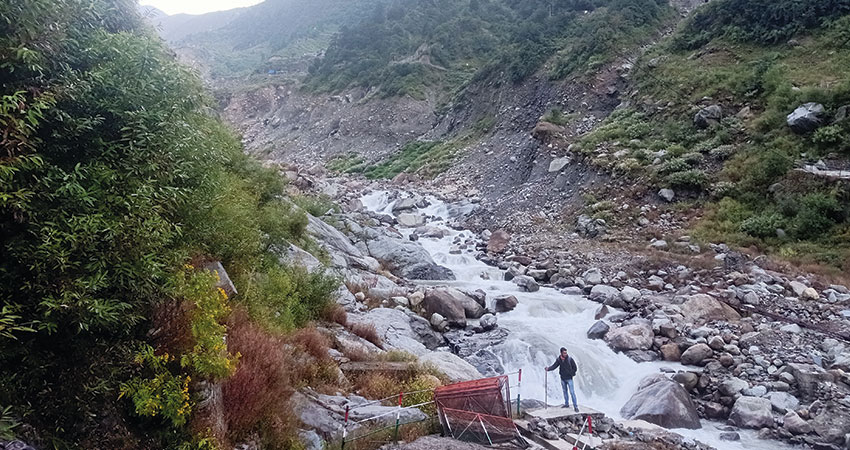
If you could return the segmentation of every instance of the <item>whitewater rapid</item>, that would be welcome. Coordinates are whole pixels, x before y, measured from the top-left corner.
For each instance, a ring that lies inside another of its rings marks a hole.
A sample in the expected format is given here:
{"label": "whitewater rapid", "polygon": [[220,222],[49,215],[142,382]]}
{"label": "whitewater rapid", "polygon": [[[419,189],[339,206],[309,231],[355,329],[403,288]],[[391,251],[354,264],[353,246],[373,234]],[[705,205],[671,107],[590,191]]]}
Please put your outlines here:
{"label": "whitewater rapid", "polygon": [[[415,211],[428,217],[426,226],[440,228],[445,233],[443,238],[419,237],[418,241],[437,263],[453,270],[456,281],[420,282],[424,284],[446,285],[465,290],[483,289],[489,299],[501,295],[513,295],[519,300],[518,306],[510,312],[497,314],[499,326],[511,332],[505,341],[488,349],[498,357],[507,374],[522,371],[521,396],[525,399],[543,400],[548,397],[549,405],[563,405],[563,396],[556,372],[549,372],[546,390],[544,366],[552,365],[560,347],[566,347],[579,366],[575,384],[579,404],[603,412],[610,418],[623,419],[619,410],[635,392],[640,381],[647,375],[659,373],[662,368],[672,371],[683,368],[679,363],[661,362],[638,363],[624,355],[611,350],[603,340],[589,340],[585,333],[597,321],[593,318],[600,305],[580,296],[566,295],[554,289],[543,287],[532,293],[520,291],[517,285],[504,279],[504,271],[487,265],[475,258],[474,245],[464,249],[454,243],[478,239],[470,230],[454,230],[448,225],[454,215],[468,211],[461,207],[454,207],[427,195],[428,206]],[[721,449],[749,450],[794,448],[778,441],[759,440],[751,430],[736,430],[741,436],[741,441],[731,442],[718,440],[722,424],[703,420],[701,430],[675,429],[677,433]],[[376,191],[362,197],[361,202],[368,211],[394,216],[393,207],[400,199],[411,196],[405,192],[395,199],[387,191]],[[399,231],[407,238],[415,229],[399,227]],[[510,383],[514,386],[517,382],[515,374]]]}

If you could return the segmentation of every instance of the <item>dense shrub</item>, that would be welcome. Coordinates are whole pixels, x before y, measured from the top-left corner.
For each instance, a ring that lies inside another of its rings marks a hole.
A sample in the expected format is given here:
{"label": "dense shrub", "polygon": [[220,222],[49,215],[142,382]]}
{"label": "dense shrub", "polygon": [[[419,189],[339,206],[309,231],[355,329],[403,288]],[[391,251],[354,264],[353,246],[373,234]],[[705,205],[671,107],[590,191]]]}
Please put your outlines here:
{"label": "dense shrub", "polygon": [[850,13],[850,0],[810,0],[806,1],[786,0],[717,0],[700,9],[687,22],[676,42],[680,47],[692,49],[703,45],[715,37],[728,36],[740,41],[753,41],[765,43],[774,43],[787,40],[803,30],[819,27],[829,19]]}
{"label": "dense shrub", "polygon": [[740,226],[742,231],[754,237],[764,238],[775,237],[777,233],[776,230],[783,227],[784,220],[781,215],[774,213],[764,213],[749,218],[742,222]]}
{"label": "dense shrub", "polygon": [[704,171],[697,169],[690,169],[685,171],[675,172],[668,175],[667,180],[671,186],[681,188],[695,190],[703,190],[708,186],[709,182],[708,178]]}
{"label": "dense shrub", "polygon": [[243,291],[241,301],[255,318],[268,322],[282,331],[291,331],[312,321],[319,319],[332,302],[332,296],[339,284],[338,280],[321,272],[310,272],[301,267],[273,267],[264,272],[257,272],[243,280]]}

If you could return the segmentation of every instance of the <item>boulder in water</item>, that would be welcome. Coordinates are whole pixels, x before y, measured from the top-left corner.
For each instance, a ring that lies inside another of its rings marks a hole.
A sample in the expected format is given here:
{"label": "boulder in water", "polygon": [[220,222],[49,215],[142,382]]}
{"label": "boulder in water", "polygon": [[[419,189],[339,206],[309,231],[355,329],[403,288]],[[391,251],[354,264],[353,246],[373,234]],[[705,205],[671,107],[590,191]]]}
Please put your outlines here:
{"label": "boulder in water", "polygon": [[492,314],[487,313],[483,315],[480,319],[479,324],[484,331],[488,331],[496,327],[497,323],[497,317]]}
{"label": "boulder in water", "polygon": [[524,275],[519,275],[514,277],[511,281],[519,286],[520,289],[527,292],[535,292],[539,290],[539,286],[537,282],[531,277]]}
{"label": "boulder in water", "polygon": [[412,228],[422,226],[425,224],[425,217],[420,214],[403,213],[398,215],[396,219],[401,226],[408,227]]}
{"label": "boulder in water", "polygon": [[367,240],[366,246],[370,254],[381,263],[395,275],[406,279],[417,280],[455,280],[454,274],[447,268],[437,265],[425,249],[420,245],[414,242],[388,236],[380,236],[374,239]]}
{"label": "boulder in water", "polygon": [[643,420],[667,428],[678,428],[697,429],[701,428],[698,412],[690,396],[684,388],[678,383],[669,379],[662,375],[654,375],[643,379],[638,390],[621,409],[621,414],[628,419]]}
{"label": "boulder in water", "polygon": [[622,351],[633,350],[647,350],[653,345],[654,335],[650,324],[634,324],[616,328],[608,332],[605,339],[613,349]]}
{"label": "boulder in water", "polygon": [[598,321],[588,330],[587,335],[588,339],[603,339],[608,332],[610,328],[606,323],[600,320]]}
{"label": "boulder in water", "polygon": [[513,310],[518,304],[518,300],[515,296],[509,295],[504,295],[495,297],[495,312],[500,313],[507,312]]}
{"label": "boulder in water", "polygon": [[462,327],[466,325],[466,318],[479,318],[484,315],[485,310],[475,299],[456,289],[450,288],[435,288],[425,293],[424,306],[428,315],[438,313],[448,320],[450,324]]}
{"label": "boulder in water", "polygon": [[771,403],[768,399],[744,396],[740,396],[736,401],[730,414],[729,419],[737,426],[744,428],[751,428],[758,429],[768,427],[773,427],[774,421],[771,410]]}

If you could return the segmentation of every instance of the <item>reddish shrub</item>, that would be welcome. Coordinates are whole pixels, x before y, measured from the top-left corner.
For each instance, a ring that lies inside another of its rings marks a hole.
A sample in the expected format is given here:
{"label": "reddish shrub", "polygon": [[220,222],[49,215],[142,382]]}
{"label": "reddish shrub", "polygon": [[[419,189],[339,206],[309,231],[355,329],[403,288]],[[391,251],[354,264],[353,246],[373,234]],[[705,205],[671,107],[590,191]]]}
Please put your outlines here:
{"label": "reddish shrub", "polygon": [[322,316],[326,321],[331,322],[337,323],[344,326],[348,325],[348,320],[347,313],[342,305],[336,303],[332,303],[324,310]]}
{"label": "reddish shrub", "polygon": [[378,334],[376,329],[373,324],[360,323],[354,323],[349,326],[350,331],[356,335],[374,344],[379,347],[382,347],[382,341]]}
{"label": "reddish shrub", "polygon": [[328,338],[313,327],[300,329],[291,336],[291,341],[310,355],[319,360],[325,360],[329,358],[328,352],[331,344]]}
{"label": "reddish shrub", "polygon": [[290,349],[281,338],[272,335],[248,319],[246,314],[236,311],[229,322],[228,341],[228,350],[232,353],[240,352],[241,356],[236,371],[223,385],[223,397],[228,427],[231,433],[236,436],[241,436],[255,429],[260,422],[288,422],[284,419],[288,413],[286,404],[293,391],[290,371],[295,361]]}

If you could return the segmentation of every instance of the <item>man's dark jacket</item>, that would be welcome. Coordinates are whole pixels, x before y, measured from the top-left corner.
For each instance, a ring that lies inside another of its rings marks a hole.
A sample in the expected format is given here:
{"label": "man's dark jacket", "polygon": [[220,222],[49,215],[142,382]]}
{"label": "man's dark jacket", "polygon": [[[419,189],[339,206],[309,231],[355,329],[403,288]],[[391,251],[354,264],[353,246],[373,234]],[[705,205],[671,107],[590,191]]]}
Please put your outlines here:
{"label": "man's dark jacket", "polygon": [[548,368],[549,371],[553,370],[557,367],[559,368],[559,372],[561,380],[568,380],[572,379],[575,375],[577,371],[577,365],[572,357],[568,356],[566,360],[562,360],[560,354],[556,359],[553,365]]}

